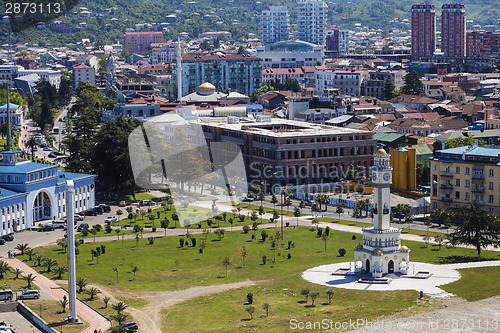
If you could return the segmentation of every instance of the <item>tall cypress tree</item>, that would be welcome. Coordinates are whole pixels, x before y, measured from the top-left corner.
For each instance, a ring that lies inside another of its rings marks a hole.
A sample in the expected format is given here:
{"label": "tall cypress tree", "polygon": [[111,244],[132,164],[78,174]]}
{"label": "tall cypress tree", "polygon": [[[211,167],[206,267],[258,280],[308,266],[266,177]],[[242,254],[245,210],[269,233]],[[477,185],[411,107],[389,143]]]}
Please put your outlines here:
{"label": "tall cypress tree", "polygon": [[402,89],[402,93],[404,94],[415,95],[419,95],[424,92],[423,84],[422,83],[419,78],[418,74],[411,66],[408,72],[405,76],[404,79],[405,83]]}

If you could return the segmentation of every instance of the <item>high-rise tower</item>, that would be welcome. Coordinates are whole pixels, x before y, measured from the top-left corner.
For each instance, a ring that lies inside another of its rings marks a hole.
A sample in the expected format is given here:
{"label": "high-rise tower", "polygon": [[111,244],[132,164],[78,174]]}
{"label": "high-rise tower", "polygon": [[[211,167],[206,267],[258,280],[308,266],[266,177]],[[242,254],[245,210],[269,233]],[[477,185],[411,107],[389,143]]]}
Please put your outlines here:
{"label": "high-rise tower", "polygon": [[411,59],[414,61],[418,60],[423,57],[432,57],[434,53],[436,44],[436,27],[435,6],[431,4],[416,4],[412,6],[412,20],[411,24],[412,28],[411,37]]}
{"label": "high-rise tower", "polygon": [[298,39],[318,45],[324,45],[325,43],[326,10],[327,6],[323,1],[313,0],[298,0],[297,11],[298,9],[297,17]]}
{"label": "high-rise tower", "polygon": [[260,24],[262,39],[262,43],[264,45],[278,42],[288,40],[288,12],[286,6],[271,6],[269,10],[262,11]]}
{"label": "high-rise tower", "polygon": [[441,47],[442,51],[446,57],[462,57],[466,56],[466,22],[465,7],[463,4],[454,3],[450,4],[443,4],[442,8],[441,25],[442,23],[441,36]]}
{"label": "high-rise tower", "polygon": [[374,156],[374,165],[372,169],[373,195],[373,227],[363,228],[363,243],[358,244],[354,249],[355,267],[356,272],[363,272],[368,274],[375,278],[381,277],[385,274],[392,273],[407,274],[409,265],[409,254],[410,250],[405,246],[401,245],[400,237],[401,229],[390,227],[390,185],[392,181],[392,167],[390,167],[390,155],[383,149],[379,149]]}

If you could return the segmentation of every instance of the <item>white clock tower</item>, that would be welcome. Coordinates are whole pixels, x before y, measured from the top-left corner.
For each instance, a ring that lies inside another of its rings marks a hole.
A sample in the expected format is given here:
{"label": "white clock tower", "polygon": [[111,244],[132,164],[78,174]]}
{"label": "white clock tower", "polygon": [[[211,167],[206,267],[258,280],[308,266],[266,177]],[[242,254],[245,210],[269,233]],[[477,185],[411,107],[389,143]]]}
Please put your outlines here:
{"label": "white clock tower", "polygon": [[372,179],[374,196],[373,201],[373,227],[363,228],[363,243],[358,244],[354,249],[355,267],[356,272],[365,273],[370,275],[375,278],[380,278],[385,274],[392,273],[407,274],[409,266],[409,254],[410,250],[405,246],[401,245],[400,235],[401,229],[390,227],[390,186],[392,179],[392,168],[390,165],[390,155],[383,149],[379,149],[374,156],[374,165],[372,169]]}

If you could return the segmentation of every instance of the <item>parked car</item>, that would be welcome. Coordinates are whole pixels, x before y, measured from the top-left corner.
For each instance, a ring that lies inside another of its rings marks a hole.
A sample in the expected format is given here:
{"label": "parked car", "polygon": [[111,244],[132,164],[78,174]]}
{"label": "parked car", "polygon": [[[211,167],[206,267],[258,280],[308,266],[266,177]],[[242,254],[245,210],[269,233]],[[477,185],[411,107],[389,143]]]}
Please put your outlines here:
{"label": "parked car", "polygon": [[0,289],[0,300],[12,300],[13,298],[13,294],[12,290],[8,289]]}
{"label": "parked car", "polygon": [[125,207],[126,205],[126,201],[120,201],[118,205],[118,207]]}
{"label": "parked car", "polygon": [[52,152],[57,156],[63,156],[64,154],[60,152],[56,151]]}
{"label": "parked car", "polygon": [[27,290],[17,295],[17,299],[39,299],[40,297],[40,291],[38,290]]}
{"label": "parked car", "polygon": [[77,227],[76,231],[79,232],[85,229],[89,229],[89,225],[87,223],[83,223],[81,224]]}
{"label": "parked car", "polygon": [[222,193],[216,189],[211,189],[211,191],[210,191],[212,195],[219,195]]}
{"label": "parked car", "polygon": [[2,238],[0,238],[0,245],[4,245],[6,242],[6,240]]}
{"label": "parked car", "polygon": [[38,229],[38,232],[42,232],[53,231],[55,229],[53,225],[52,224],[48,224],[46,225],[45,225]]}
{"label": "parked car", "polygon": [[94,210],[96,213],[101,214],[103,213],[103,211],[102,207],[96,206],[98,207],[95,207],[91,210]]}
{"label": "parked car", "polygon": [[49,156],[47,157],[52,158],[56,158],[57,156],[53,151],[47,155]]}
{"label": "parked car", "polygon": [[118,221],[116,220],[118,219],[114,216],[110,216],[106,218],[105,221],[107,224],[108,222],[111,223]]}
{"label": "parked car", "polygon": [[141,200],[139,204],[141,206],[146,206],[151,202],[148,200]]}
{"label": "parked car", "polygon": [[241,200],[243,202],[253,202],[254,200],[252,198],[246,197],[242,197]]}
{"label": "parked car", "polygon": [[80,215],[76,214],[78,215],[74,215],[74,220],[77,221],[83,221],[85,219],[85,215]]}
{"label": "parked car", "polygon": [[65,221],[55,221],[50,224],[54,229],[63,229],[65,226],[67,222]]}
{"label": "parked car", "polygon": [[84,212],[84,215],[87,216],[97,216],[97,212],[93,210],[88,210]]}
{"label": "parked car", "polygon": [[43,148],[43,151],[51,151],[53,150],[49,147],[47,146]]}
{"label": "parked car", "polygon": [[100,204],[98,207],[102,208],[103,212],[108,213],[111,211],[111,207],[108,205],[104,204]]}
{"label": "parked car", "polygon": [[120,324],[120,326],[125,327],[125,328],[127,331],[128,332],[136,332],[138,329],[138,324],[132,321],[128,321]]}
{"label": "parked car", "polygon": [[314,200],[307,200],[306,202],[305,200],[305,205],[308,206],[313,206],[315,202]]}
{"label": "parked car", "polygon": [[7,235],[3,235],[2,238],[3,239],[6,241],[12,241],[14,240],[14,236],[11,234],[5,234]]}

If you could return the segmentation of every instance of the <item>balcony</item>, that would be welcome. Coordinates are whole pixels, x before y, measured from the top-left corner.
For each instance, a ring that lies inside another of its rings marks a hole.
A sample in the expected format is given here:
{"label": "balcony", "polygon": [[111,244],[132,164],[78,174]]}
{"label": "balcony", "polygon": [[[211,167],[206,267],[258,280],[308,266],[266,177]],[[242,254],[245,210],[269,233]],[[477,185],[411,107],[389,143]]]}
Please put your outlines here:
{"label": "balcony", "polygon": [[451,177],[454,175],[449,171],[443,171],[439,174],[443,177]]}
{"label": "balcony", "polygon": [[452,202],[452,198],[450,197],[441,197],[441,201],[446,202]]}
{"label": "balcony", "polygon": [[484,179],[484,175],[482,174],[472,174],[471,177],[473,179],[482,180]]}
{"label": "balcony", "polygon": [[470,191],[474,192],[479,193],[484,193],[484,188],[482,187],[475,187]]}
{"label": "balcony", "polygon": [[444,184],[441,184],[440,187],[442,189],[452,189],[453,187],[453,185],[448,183]]}

